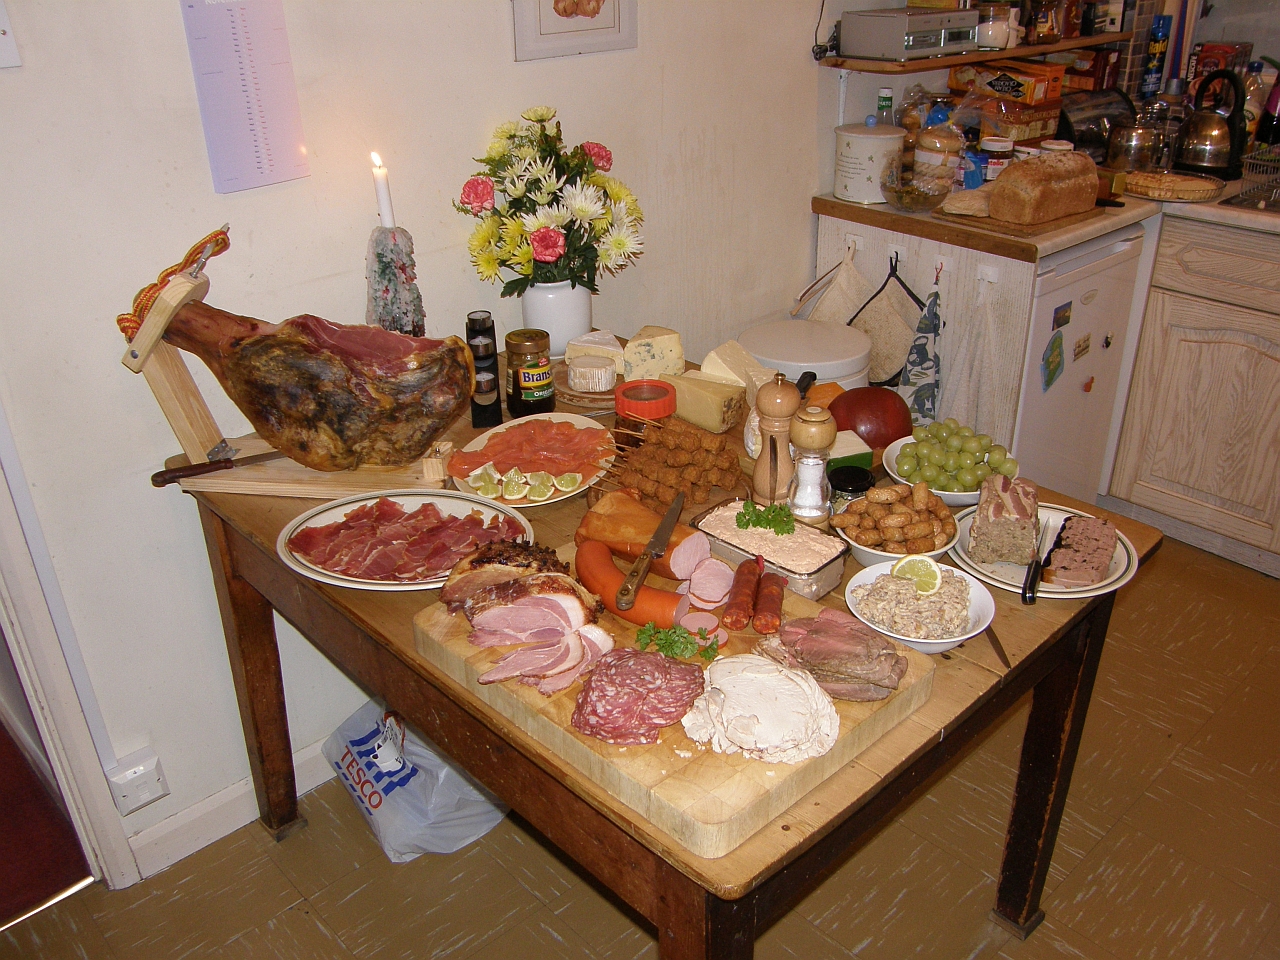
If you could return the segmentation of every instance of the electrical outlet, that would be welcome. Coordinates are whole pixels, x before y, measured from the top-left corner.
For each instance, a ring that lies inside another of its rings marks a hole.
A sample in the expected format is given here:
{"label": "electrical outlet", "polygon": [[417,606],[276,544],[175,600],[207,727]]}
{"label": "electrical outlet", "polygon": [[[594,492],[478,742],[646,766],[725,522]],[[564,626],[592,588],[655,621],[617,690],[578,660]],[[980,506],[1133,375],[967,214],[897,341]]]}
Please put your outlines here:
{"label": "electrical outlet", "polygon": [[118,760],[118,772],[110,776],[114,800],[121,815],[126,816],[170,793],[159,759],[153,749],[146,747]]}

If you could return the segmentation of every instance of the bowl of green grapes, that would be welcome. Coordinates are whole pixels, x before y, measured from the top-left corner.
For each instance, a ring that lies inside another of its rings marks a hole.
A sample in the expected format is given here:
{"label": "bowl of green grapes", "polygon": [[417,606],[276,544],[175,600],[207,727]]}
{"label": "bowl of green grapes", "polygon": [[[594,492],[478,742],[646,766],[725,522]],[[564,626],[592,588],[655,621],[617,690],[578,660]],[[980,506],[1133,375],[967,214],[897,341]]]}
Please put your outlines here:
{"label": "bowl of green grapes", "polygon": [[1012,478],[1018,475],[1018,464],[1002,445],[993,443],[990,436],[976,433],[971,427],[962,425],[953,417],[927,425],[915,427],[911,436],[895,441],[886,448],[883,458],[885,469],[896,482],[912,483],[925,480],[932,491],[951,507],[974,505],[978,502],[981,482],[995,472]]}

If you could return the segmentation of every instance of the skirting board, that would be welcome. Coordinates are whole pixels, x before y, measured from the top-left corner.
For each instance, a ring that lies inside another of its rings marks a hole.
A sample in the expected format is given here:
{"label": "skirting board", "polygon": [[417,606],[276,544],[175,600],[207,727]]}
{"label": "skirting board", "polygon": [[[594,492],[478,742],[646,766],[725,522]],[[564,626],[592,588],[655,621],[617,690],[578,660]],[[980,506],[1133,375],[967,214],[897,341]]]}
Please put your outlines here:
{"label": "skirting board", "polygon": [[1280,578],[1280,556],[1259,548],[1117,498],[1101,494],[1097,499],[1098,505],[1114,512],[1157,528],[1167,536],[1275,578]]}
{"label": "skirting board", "polygon": [[[129,838],[129,843],[142,877],[147,878],[258,818],[258,811],[254,788],[250,778],[245,778],[198,803]],[[324,741],[320,740],[294,753],[295,776],[299,795],[309,792],[335,776],[335,772],[320,752]]]}

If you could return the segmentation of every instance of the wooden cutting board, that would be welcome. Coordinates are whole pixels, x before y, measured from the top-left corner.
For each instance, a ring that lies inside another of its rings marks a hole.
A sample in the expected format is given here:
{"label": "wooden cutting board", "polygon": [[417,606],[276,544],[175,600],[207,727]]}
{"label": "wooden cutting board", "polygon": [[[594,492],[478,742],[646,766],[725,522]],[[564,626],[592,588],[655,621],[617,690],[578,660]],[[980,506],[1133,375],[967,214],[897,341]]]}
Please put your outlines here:
{"label": "wooden cutting board", "polygon": [[[657,745],[620,747],[578,733],[569,723],[582,682],[548,699],[518,680],[480,686],[477,680],[506,650],[477,648],[469,643],[470,626],[462,614],[450,614],[442,603],[419,612],[413,624],[418,652],[581,773],[701,857],[717,858],[731,851],[920,707],[930,697],[934,667],[930,657],[899,645],[910,666],[898,689],[890,698],[872,704],[835,700],[840,720],[839,740],[827,754],[796,765],[772,764],[735,755],[720,755],[688,738],[680,724],[665,728]],[[784,600],[784,619],[815,616],[822,607],[788,591]],[[634,647],[635,627],[606,613],[600,622],[622,647]],[[758,635],[747,632],[733,635],[724,650],[730,655],[750,652]],[[652,576],[650,585],[670,585]]]}
{"label": "wooden cutting board", "polygon": [[933,210],[931,216],[939,220],[1006,235],[1025,238],[1035,237],[1105,215],[1105,208],[1094,207],[1087,211],[1038,224],[1025,225],[984,217],[966,216],[947,213],[940,208]]}

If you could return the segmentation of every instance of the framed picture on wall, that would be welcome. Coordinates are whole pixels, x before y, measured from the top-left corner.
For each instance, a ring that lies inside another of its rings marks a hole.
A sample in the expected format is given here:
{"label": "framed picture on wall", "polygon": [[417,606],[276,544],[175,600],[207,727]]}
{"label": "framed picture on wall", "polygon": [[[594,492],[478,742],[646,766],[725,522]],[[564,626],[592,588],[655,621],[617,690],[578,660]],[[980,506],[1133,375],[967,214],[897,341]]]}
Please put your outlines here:
{"label": "framed picture on wall", "polygon": [[513,0],[516,61],[559,57],[637,47],[637,0]]}

